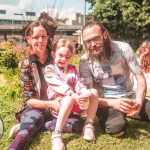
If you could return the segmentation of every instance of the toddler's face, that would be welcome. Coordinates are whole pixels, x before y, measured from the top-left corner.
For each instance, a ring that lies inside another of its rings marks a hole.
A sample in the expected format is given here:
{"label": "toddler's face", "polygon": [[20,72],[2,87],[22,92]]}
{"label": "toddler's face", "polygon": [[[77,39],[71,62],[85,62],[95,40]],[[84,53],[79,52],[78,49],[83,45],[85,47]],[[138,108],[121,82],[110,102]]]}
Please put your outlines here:
{"label": "toddler's face", "polygon": [[69,65],[72,55],[72,53],[67,49],[69,48],[67,48],[63,46],[64,47],[60,47],[57,51],[56,49],[56,52],[52,52],[52,56],[54,59],[55,64],[59,67],[62,68],[63,67],[67,67]]}

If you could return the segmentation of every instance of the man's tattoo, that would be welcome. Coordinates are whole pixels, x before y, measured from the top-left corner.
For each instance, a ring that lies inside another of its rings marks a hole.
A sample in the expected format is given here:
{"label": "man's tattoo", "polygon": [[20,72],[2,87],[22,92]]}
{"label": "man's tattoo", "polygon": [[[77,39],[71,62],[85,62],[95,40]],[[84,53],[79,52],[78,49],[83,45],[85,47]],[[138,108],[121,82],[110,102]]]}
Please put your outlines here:
{"label": "man's tattoo", "polygon": [[145,88],[141,82],[138,82],[137,89],[136,100],[138,101],[140,101],[138,100],[143,101],[146,95],[146,91]]}

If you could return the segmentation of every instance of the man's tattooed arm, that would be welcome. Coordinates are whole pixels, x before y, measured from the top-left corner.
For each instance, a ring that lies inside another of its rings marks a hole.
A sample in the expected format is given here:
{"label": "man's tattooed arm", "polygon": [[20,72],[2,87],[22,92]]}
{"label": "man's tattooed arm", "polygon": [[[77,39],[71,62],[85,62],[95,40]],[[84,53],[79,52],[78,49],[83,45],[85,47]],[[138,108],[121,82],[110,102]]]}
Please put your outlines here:
{"label": "man's tattooed arm", "polygon": [[140,73],[137,77],[137,90],[136,99],[137,103],[142,103],[146,95],[147,87],[146,81],[144,76],[142,72],[141,75]]}

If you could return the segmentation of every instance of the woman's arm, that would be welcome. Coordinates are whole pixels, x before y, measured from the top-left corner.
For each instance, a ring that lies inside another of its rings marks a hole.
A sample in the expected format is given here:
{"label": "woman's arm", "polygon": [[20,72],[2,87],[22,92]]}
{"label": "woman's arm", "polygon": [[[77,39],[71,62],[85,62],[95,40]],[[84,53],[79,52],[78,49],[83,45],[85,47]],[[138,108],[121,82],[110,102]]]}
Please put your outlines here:
{"label": "woman's arm", "polygon": [[56,98],[56,99],[52,101],[42,100],[36,99],[32,99],[28,100],[27,105],[28,107],[32,107],[40,109],[51,109],[51,108],[55,110],[56,111],[58,111],[60,108],[60,103],[59,103],[62,98],[58,98],[60,97]]}
{"label": "woman's arm", "polygon": [[24,101],[24,103],[27,103],[28,100],[32,98],[39,99],[39,94],[37,89],[36,86],[33,75],[32,74],[32,64],[29,58],[26,58],[22,60],[21,67],[21,72],[20,77],[21,83],[22,93]]}
{"label": "woman's arm", "polygon": [[23,96],[25,104],[29,107],[32,107],[41,109],[48,108],[52,108],[56,110],[56,111],[59,110],[60,106],[59,102],[60,100],[60,98],[57,98],[57,99],[53,101],[49,101],[45,100],[46,101],[40,100],[39,99],[39,94],[37,90],[36,86],[34,82],[34,78],[32,74],[32,63],[31,63],[29,58],[25,58],[22,62],[21,67],[21,74],[20,76],[21,80],[21,84]]}

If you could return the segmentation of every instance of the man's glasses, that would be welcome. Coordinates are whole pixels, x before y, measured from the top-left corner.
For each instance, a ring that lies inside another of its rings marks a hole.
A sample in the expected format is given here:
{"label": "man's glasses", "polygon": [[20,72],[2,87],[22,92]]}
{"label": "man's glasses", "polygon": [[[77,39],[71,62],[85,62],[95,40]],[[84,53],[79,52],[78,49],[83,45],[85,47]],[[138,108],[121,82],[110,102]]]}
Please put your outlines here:
{"label": "man's glasses", "polygon": [[98,35],[100,36],[96,36],[91,39],[90,39],[82,42],[86,45],[90,45],[92,41],[93,42],[96,43],[97,45],[97,43],[102,41],[102,35]]}

